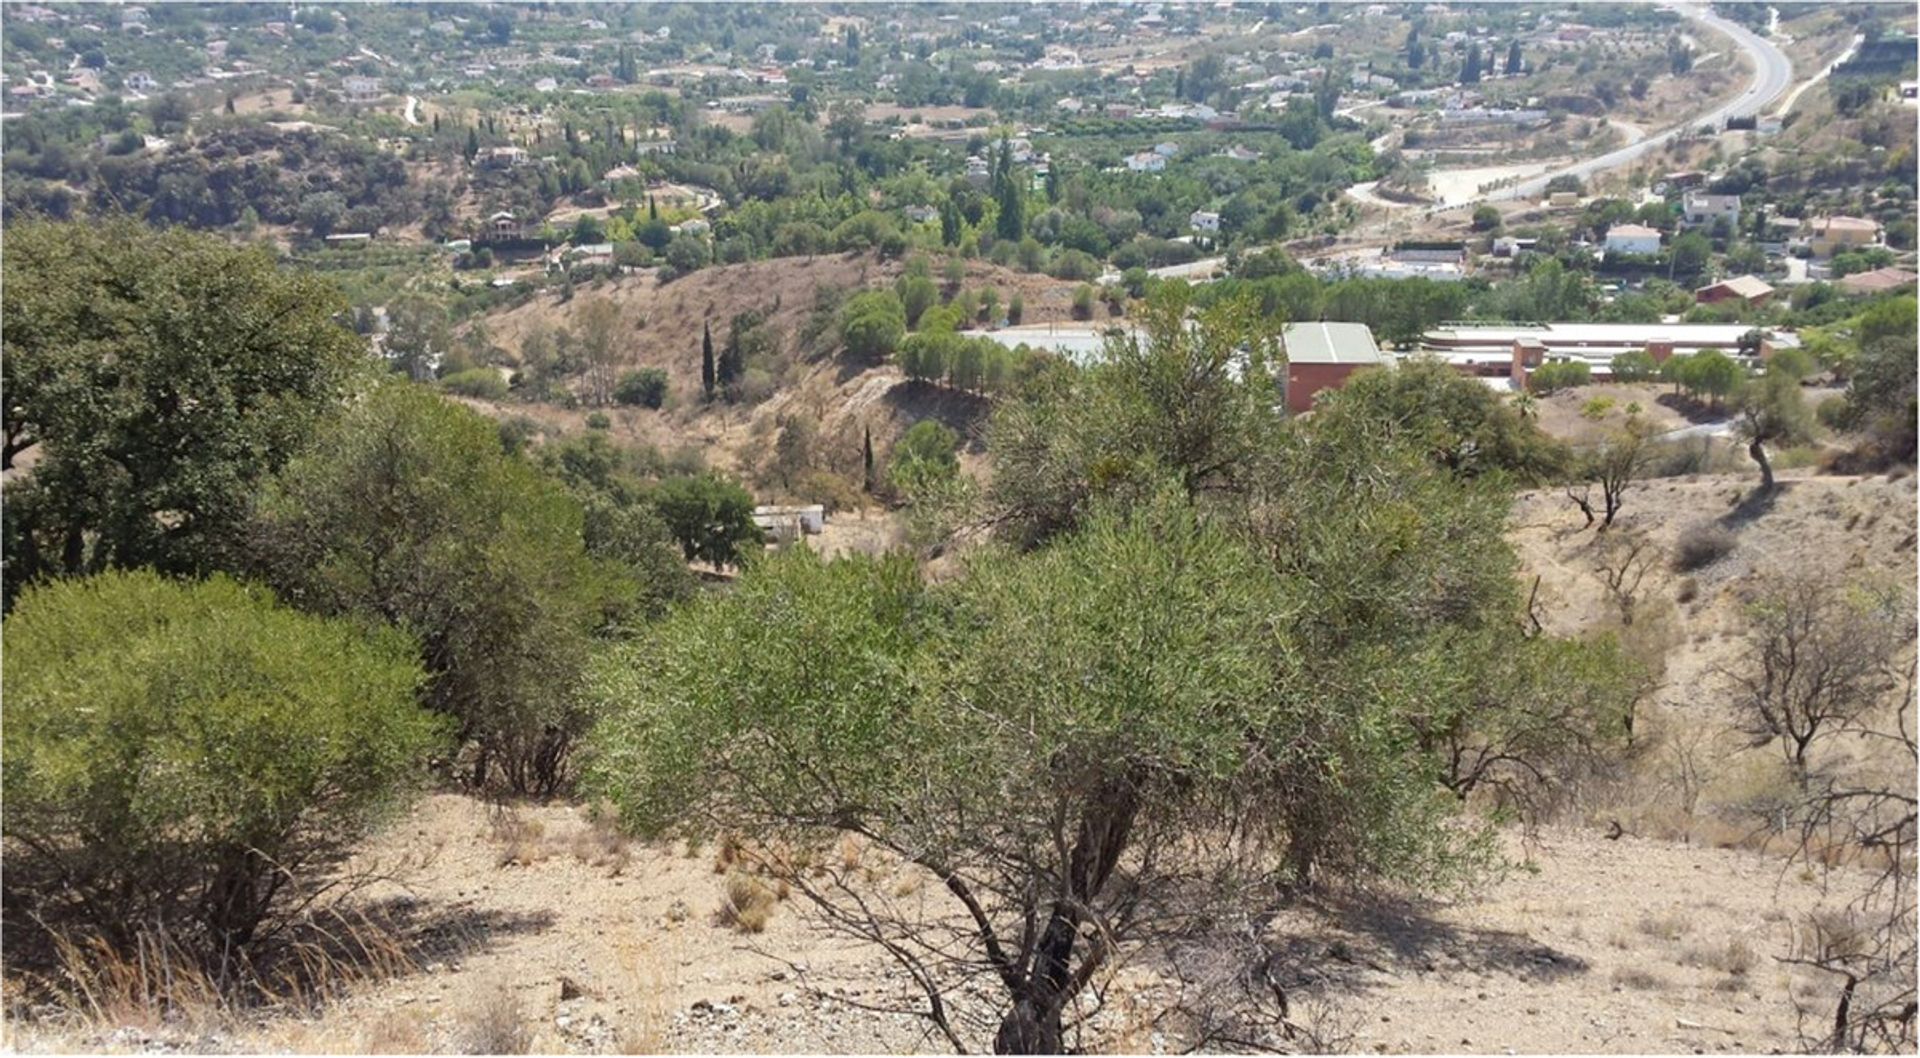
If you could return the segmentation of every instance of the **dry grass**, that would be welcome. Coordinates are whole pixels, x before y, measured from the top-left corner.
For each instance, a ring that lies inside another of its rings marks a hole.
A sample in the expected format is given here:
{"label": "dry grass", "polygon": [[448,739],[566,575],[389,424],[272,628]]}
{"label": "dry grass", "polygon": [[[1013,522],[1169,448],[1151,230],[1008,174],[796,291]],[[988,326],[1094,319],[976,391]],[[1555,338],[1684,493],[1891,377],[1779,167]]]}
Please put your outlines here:
{"label": "dry grass", "polygon": [[737,872],[728,877],[723,899],[715,912],[715,919],[718,924],[732,928],[742,933],[761,933],[766,929],[776,908],[778,899],[774,891],[759,879],[749,874]]}
{"label": "dry grass", "polygon": [[169,935],[149,932],[138,935],[130,948],[116,947],[97,935],[60,934],[52,938],[55,966],[46,976],[12,983],[44,996],[47,1003],[69,1021],[99,1029],[126,1027],[192,1032],[229,1031],[263,1008],[311,1014],[365,986],[414,972],[419,964],[411,948],[391,932],[364,916],[330,912],[316,917],[306,938],[274,949],[259,963],[244,957],[217,966]]}
{"label": "dry grass", "polygon": [[452,1053],[482,1055],[527,1054],[533,1050],[533,1032],[523,1015],[519,997],[509,987],[502,983],[485,992],[470,1006],[465,1009],[451,1031],[449,1042]]}
{"label": "dry grass", "polygon": [[1636,967],[1623,967],[1612,971],[1611,980],[1616,987],[1645,991],[1665,990],[1668,986],[1667,980],[1656,973]]}
{"label": "dry grass", "polygon": [[1646,935],[1669,941],[1679,940],[1691,930],[1692,922],[1686,914],[1676,909],[1657,914],[1650,912],[1643,912],[1637,924],[1638,931]]}
{"label": "dry grass", "polygon": [[1734,978],[1741,978],[1751,972],[1758,963],[1758,956],[1752,947],[1742,938],[1732,937],[1720,943],[1714,944],[1689,946],[1680,960],[1683,965],[1716,969]]}

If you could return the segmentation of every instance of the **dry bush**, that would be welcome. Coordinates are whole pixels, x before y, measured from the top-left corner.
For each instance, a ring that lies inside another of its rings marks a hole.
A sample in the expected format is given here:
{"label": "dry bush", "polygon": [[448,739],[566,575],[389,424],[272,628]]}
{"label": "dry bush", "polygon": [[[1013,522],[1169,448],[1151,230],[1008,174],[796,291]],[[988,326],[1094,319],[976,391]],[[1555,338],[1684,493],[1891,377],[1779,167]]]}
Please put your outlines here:
{"label": "dry bush", "polygon": [[1758,956],[1750,945],[1742,938],[1729,937],[1723,943],[1688,946],[1680,961],[1683,965],[1715,969],[1737,978],[1746,976],[1758,964]]}
{"label": "dry bush", "polygon": [[1713,523],[1702,523],[1684,530],[1677,540],[1672,563],[1674,570],[1683,573],[1697,571],[1718,561],[1734,549],[1737,541],[1733,533],[1723,527]]}
{"label": "dry bush", "polygon": [[545,824],[539,820],[526,818],[511,810],[493,812],[490,822],[490,838],[501,847],[495,863],[498,867],[528,866],[546,859],[549,851],[545,841]]}
{"label": "dry bush", "polygon": [[774,891],[761,881],[749,874],[737,872],[728,877],[724,898],[715,913],[715,922],[743,933],[759,933],[765,930],[774,912],[777,902]]}
{"label": "dry bush", "polygon": [[1669,910],[1657,914],[1650,912],[1643,912],[1636,926],[1641,933],[1669,941],[1680,939],[1690,931],[1692,924],[1688,916],[1683,912],[1676,910]]}
{"label": "dry bush", "polygon": [[1665,990],[1668,986],[1666,979],[1655,973],[1638,967],[1621,967],[1612,972],[1611,981],[1615,986],[1646,991]]}
{"label": "dry bush", "polygon": [[571,855],[580,862],[595,867],[608,867],[612,876],[622,874],[632,861],[631,841],[609,822],[607,817],[596,815],[573,834],[570,844]]}
{"label": "dry bush", "polygon": [[495,984],[480,1001],[465,1009],[451,1031],[450,1043],[454,1053],[480,1055],[526,1054],[531,1052],[533,1041],[531,1028],[523,1017],[519,997],[506,984]]}

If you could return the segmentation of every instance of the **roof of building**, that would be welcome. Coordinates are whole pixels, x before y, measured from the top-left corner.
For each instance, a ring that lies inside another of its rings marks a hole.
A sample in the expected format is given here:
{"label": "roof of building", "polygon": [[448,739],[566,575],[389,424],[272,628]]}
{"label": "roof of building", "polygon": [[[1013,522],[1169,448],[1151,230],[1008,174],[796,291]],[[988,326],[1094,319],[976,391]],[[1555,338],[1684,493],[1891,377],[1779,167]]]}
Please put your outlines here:
{"label": "roof of building", "polygon": [[1732,345],[1754,328],[1748,324],[1672,323],[1616,323],[1478,324],[1444,324],[1425,333],[1426,339],[1493,344],[1528,338],[1548,343],[1575,344],[1615,344],[1643,346],[1649,342],[1671,342],[1683,347],[1703,343]]}
{"label": "roof of building", "polygon": [[1833,230],[1876,231],[1881,226],[1872,220],[1849,216],[1840,215],[1813,219],[1812,225],[1815,230]]}
{"label": "roof of building", "polygon": [[1863,293],[1877,293],[1913,285],[1920,277],[1909,271],[1892,267],[1883,267],[1866,272],[1849,275],[1837,280],[1837,285],[1848,292]]}
{"label": "roof of building", "polygon": [[1377,364],[1386,362],[1369,328],[1365,324],[1345,322],[1288,323],[1282,333],[1289,361],[1293,363],[1326,364]]}
{"label": "roof of building", "polygon": [[1657,237],[1660,233],[1657,229],[1637,224],[1621,224],[1608,228],[1607,237],[1612,238],[1616,236],[1639,237],[1653,236]]}
{"label": "roof of building", "polygon": [[1774,292],[1774,288],[1763,280],[1750,274],[1731,278],[1699,289],[1696,294],[1718,288],[1723,288],[1744,299],[1750,299],[1767,296]]}

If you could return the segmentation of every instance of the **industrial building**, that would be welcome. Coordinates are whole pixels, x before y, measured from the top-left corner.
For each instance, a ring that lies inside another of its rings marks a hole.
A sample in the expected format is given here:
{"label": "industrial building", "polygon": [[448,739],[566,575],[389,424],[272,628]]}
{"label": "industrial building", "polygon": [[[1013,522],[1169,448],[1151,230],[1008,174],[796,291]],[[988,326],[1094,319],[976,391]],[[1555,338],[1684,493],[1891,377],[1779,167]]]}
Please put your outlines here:
{"label": "industrial building", "polygon": [[1595,378],[1611,377],[1613,357],[1631,351],[1646,351],[1658,362],[1675,355],[1689,355],[1710,349],[1745,359],[1765,359],[1774,349],[1798,345],[1794,335],[1761,330],[1757,344],[1749,336],[1757,329],[1747,324],[1626,323],[1448,323],[1423,334],[1419,349],[1470,374],[1509,378],[1522,385],[1532,370],[1547,361],[1579,361],[1588,364]]}

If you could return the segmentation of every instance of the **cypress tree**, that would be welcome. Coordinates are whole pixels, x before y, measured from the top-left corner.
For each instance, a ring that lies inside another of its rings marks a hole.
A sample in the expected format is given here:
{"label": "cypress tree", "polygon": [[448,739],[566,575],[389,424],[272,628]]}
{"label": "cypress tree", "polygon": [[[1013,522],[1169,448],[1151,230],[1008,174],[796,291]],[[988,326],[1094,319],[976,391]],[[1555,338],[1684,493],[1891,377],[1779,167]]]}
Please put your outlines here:
{"label": "cypress tree", "polygon": [[710,321],[704,323],[702,349],[702,385],[705,396],[710,401],[714,396],[716,384],[716,366],[711,331]]}
{"label": "cypress tree", "polygon": [[875,461],[870,424],[864,428],[864,436],[863,453],[865,490],[871,494],[875,487]]}
{"label": "cypress tree", "polygon": [[1519,74],[1522,69],[1521,45],[1517,38],[1510,43],[1505,62],[1504,74],[1511,76]]}

